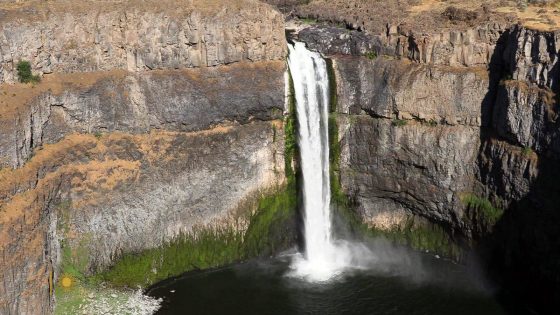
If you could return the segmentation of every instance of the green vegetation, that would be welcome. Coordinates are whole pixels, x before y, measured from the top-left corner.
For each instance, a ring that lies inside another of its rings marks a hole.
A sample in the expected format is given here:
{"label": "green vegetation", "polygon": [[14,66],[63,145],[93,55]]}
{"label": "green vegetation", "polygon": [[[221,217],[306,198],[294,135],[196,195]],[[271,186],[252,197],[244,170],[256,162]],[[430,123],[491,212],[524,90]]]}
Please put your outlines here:
{"label": "green vegetation", "polygon": [[299,18],[300,21],[305,24],[312,25],[319,23],[317,19],[308,17],[303,17],[305,18]]}
{"label": "green vegetation", "polygon": [[31,69],[31,64],[27,61],[22,60],[17,63],[17,72],[19,80],[22,83],[36,83],[40,82],[40,77],[37,75],[33,75]]}
{"label": "green vegetation", "polygon": [[116,286],[126,286],[132,288],[149,285],[161,280],[178,275],[191,270],[204,269],[216,267],[244,259],[243,252],[243,235],[231,227],[219,229],[200,229],[181,236],[170,242],[166,242],[163,246],[138,253],[129,253],[122,255],[115,265],[108,270],[98,275],[101,279]]}
{"label": "green vegetation", "polygon": [[393,119],[391,124],[394,126],[399,127],[401,127],[407,125],[407,120],[401,119]]}
{"label": "green vegetation", "polygon": [[102,133],[98,131],[99,132],[95,132],[94,135],[98,140],[102,138],[101,137],[104,135]]}
{"label": "green vegetation", "polygon": [[340,217],[347,224],[346,228],[358,237],[365,239],[376,237],[383,237],[396,244],[407,246],[417,250],[428,250],[456,260],[460,260],[462,256],[463,252],[460,246],[456,244],[445,229],[437,224],[429,222],[426,220],[417,220],[413,216],[409,217],[403,225],[399,226],[395,226],[389,230],[383,230],[370,227],[364,223],[357,213],[352,210],[353,205],[347,197],[338,190],[333,192],[333,201],[336,200],[336,215]]}
{"label": "green vegetation", "polygon": [[243,246],[244,258],[263,256],[269,256],[276,252],[286,249],[295,243],[296,232],[292,229],[295,227],[295,218],[297,207],[297,192],[295,182],[293,182],[282,191],[276,194],[264,197],[259,200],[258,209],[250,220],[250,224],[245,234]]}
{"label": "green vegetation", "polygon": [[531,147],[527,146],[523,147],[521,152],[523,156],[528,157],[532,155],[533,153],[533,151]]}
{"label": "green vegetation", "polygon": [[433,127],[437,126],[438,124],[438,122],[436,120],[432,119],[431,119],[427,122],[428,126]]}
{"label": "green vegetation", "polygon": [[371,51],[370,51],[364,54],[368,59],[373,60],[377,58],[378,56],[377,52],[373,50]]}
{"label": "green vegetation", "polygon": [[477,219],[480,219],[487,224],[494,225],[502,216],[504,212],[502,208],[494,206],[488,199],[481,197],[471,193],[468,193],[461,196],[461,200],[465,206],[469,209],[474,211],[474,214]]}
{"label": "green vegetation", "polygon": [[295,186],[283,188],[279,193],[261,197],[257,203],[259,208],[250,218],[250,223],[245,235],[234,227],[216,228],[201,228],[180,236],[162,246],[137,253],[129,253],[122,255],[110,269],[92,277],[87,280],[101,280],[118,287],[129,287],[146,286],[167,278],[179,275],[187,271],[212,268],[258,256],[269,255],[279,250],[286,249],[294,243],[295,234],[290,228],[295,220],[297,201]]}

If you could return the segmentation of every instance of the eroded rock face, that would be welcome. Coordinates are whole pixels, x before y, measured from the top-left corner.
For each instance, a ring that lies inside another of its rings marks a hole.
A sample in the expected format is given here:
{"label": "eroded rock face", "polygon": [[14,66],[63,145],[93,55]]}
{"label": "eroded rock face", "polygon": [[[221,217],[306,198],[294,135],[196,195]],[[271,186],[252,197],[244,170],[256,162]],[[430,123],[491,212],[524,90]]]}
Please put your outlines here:
{"label": "eroded rock face", "polygon": [[557,121],[558,115],[556,107],[556,101],[554,93],[547,89],[542,89],[536,86],[520,81],[509,81],[503,83],[499,90],[496,101],[493,120],[495,128],[500,136],[519,146],[540,152],[552,151],[557,155],[560,151],[558,140],[558,132],[559,130]]}
{"label": "eroded rock face", "polygon": [[[63,239],[67,247],[80,250],[87,271],[102,270],[113,262],[119,253],[137,251],[158,246],[182,233],[189,233],[193,227],[236,225],[242,232],[245,228],[250,209],[243,209],[243,202],[266,190],[275,188],[283,183],[283,147],[281,125],[275,126],[269,122],[260,122],[243,126],[221,127],[199,132],[156,132],[140,135],[114,133],[98,138],[92,135],[71,135],[37,152],[35,157],[22,168],[2,171],[1,208],[3,214],[0,223],[3,227],[1,234],[4,272],[2,301],[0,308],[4,314],[29,314],[50,313],[51,286],[58,276],[57,263],[61,259],[59,244]],[[26,298],[19,297],[22,291]]]}
{"label": "eroded rock face", "polygon": [[17,82],[16,65],[20,60],[29,60],[35,73],[42,74],[109,70],[120,69],[134,72],[157,69],[173,69],[214,66],[242,61],[281,60],[286,54],[282,15],[256,0],[244,0],[225,6],[221,2],[160,0],[154,1],[107,1],[102,3],[85,1],[79,4],[63,1],[46,2],[30,1],[18,6],[0,8],[0,44],[0,82]]}
{"label": "eroded rock face", "polygon": [[284,91],[280,88],[284,83],[284,61],[248,63],[212,68],[158,71],[135,74],[125,71],[106,73],[101,72],[69,75],[58,75],[31,89],[26,85],[0,87],[0,104],[7,104],[0,112],[0,126],[5,136],[0,139],[0,165],[14,167],[23,165],[34,149],[45,143],[56,142],[66,134],[73,132],[98,133],[119,131],[137,133],[157,129],[184,131],[202,130],[223,123],[245,123],[252,120],[268,120],[281,117],[284,104]]}
{"label": "eroded rock face", "polygon": [[532,30],[516,25],[512,30],[509,39],[508,48],[504,54],[504,58],[509,66],[509,72],[513,79],[535,84],[541,87],[547,87],[557,92],[559,85],[558,79],[559,75],[558,54],[560,50],[560,32],[545,32]]}
{"label": "eroded rock face", "polygon": [[464,206],[461,201],[462,195],[472,192],[476,185],[477,163],[479,148],[481,143],[480,128],[483,124],[482,117],[488,117],[491,105],[488,101],[489,78],[483,69],[456,69],[447,67],[422,65],[387,59],[380,57],[374,60],[363,57],[333,56],[333,64],[337,84],[339,131],[342,143],[342,154],[341,177],[343,186],[357,202],[360,213],[366,222],[372,226],[384,229],[399,227],[412,215],[423,217],[448,227],[453,227],[470,235],[470,228],[464,218]]}
{"label": "eroded rock face", "polygon": [[[85,261],[86,272],[100,271],[113,263],[119,254],[156,247],[182,233],[189,233],[196,225],[222,227],[233,224],[241,231],[247,228],[247,217],[253,209],[248,201],[255,200],[263,192],[273,192],[284,185],[283,128],[281,121],[284,105],[285,40],[282,15],[267,5],[251,0],[230,2],[212,1],[30,1],[0,6],[0,194],[0,314],[51,314],[55,303],[53,291],[60,274],[61,244],[86,250]],[[44,75],[40,84],[16,84],[15,64],[20,60],[30,60],[34,74]]]}
{"label": "eroded rock face", "polygon": [[338,111],[345,114],[358,114],[363,111],[373,116],[388,118],[431,120],[452,125],[460,124],[478,126],[482,125],[482,117],[489,111],[490,107],[486,100],[489,84],[488,74],[482,69],[457,69],[446,67],[428,66],[404,63],[380,57],[374,60],[366,58],[335,57],[334,62],[337,72],[337,82],[339,105]]}
{"label": "eroded rock face", "polygon": [[[476,163],[480,141],[478,135],[478,128],[471,126],[433,126],[423,125],[417,122],[411,122],[403,126],[396,126],[387,119],[378,119],[367,116],[357,116],[343,119],[340,124],[343,156],[341,166],[342,183],[349,193],[358,203],[360,213],[369,225],[379,228],[388,229],[401,225],[406,218],[400,215],[403,211],[428,218],[432,221],[463,228],[463,206],[460,201],[460,193],[471,191],[476,171]],[[393,212],[400,220],[393,221],[393,226],[379,226],[379,220]]]}
{"label": "eroded rock face", "polygon": [[[337,118],[342,149],[340,174],[343,188],[356,203],[358,213],[364,222],[373,227],[390,231],[419,216],[446,229],[456,239],[464,238],[486,258],[490,269],[499,281],[538,308],[544,305],[556,305],[560,291],[556,271],[560,261],[557,254],[545,254],[558,244],[558,196],[560,192],[558,154],[557,62],[558,52],[556,32],[531,31],[519,26],[508,28],[497,25],[489,34],[477,28],[449,32],[453,49],[411,48],[419,45],[415,38],[408,37],[409,48],[393,53],[383,36],[378,37],[314,26],[299,32],[299,39],[310,39],[310,46],[331,58],[337,85]],[[469,206],[467,196],[475,196],[486,203],[486,210]],[[370,47],[382,54],[368,54]],[[482,215],[495,218],[490,220],[484,219]],[[446,47],[440,43],[433,47]]]}

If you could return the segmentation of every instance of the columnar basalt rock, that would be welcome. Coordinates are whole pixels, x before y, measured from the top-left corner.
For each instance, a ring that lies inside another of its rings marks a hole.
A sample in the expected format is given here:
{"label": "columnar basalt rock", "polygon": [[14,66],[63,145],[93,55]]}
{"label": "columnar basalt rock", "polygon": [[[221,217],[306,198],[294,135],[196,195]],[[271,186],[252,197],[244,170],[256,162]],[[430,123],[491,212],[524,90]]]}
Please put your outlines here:
{"label": "columnar basalt rock", "polygon": [[281,14],[256,1],[246,0],[235,1],[224,7],[222,2],[200,0],[194,1],[106,1],[101,4],[94,1],[83,1],[78,4],[72,1],[59,0],[52,2],[31,1],[15,6],[0,9],[2,20],[0,27],[0,82],[17,82],[16,65],[19,60],[30,60],[34,72],[41,74],[112,70],[121,69],[134,72],[157,69],[172,69],[213,66],[243,61],[280,60],[287,53],[284,46],[283,19]]}
{"label": "columnar basalt rock", "polygon": [[519,25],[517,25],[512,28],[507,49],[504,54],[504,58],[510,68],[508,69],[512,79],[526,82],[530,84],[535,84],[541,87],[547,87],[556,92],[560,87],[558,80],[559,75],[558,54],[560,50],[560,31],[550,32],[537,31],[525,28]]}
{"label": "columnar basalt rock", "polygon": [[556,107],[557,98],[555,94],[547,88],[543,89],[533,84],[522,81],[504,81],[499,89],[494,109],[493,126],[500,136],[519,146],[531,149],[542,153],[550,151],[557,155],[560,151],[557,139],[559,130],[557,122],[558,114]]}

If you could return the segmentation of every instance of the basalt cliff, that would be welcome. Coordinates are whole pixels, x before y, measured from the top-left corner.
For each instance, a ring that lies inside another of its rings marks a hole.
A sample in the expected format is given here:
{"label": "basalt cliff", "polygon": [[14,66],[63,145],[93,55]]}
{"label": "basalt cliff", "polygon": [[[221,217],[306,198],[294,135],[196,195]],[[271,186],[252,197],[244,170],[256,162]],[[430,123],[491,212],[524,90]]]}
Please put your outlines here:
{"label": "basalt cliff", "polygon": [[[465,263],[473,252],[486,272],[504,289],[505,300],[517,296],[522,310],[542,312],[560,302],[560,211],[560,150],[558,118],[560,27],[554,3],[520,5],[515,1],[280,1],[235,0],[25,1],[1,0],[0,5],[0,262],[0,314],[52,314],[57,303],[56,290],[64,273],[92,277],[111,269],[124,257],[160,248],[187,234],[208,229],[242,234],[256,245],[234,259],[244,259],[270,252],[258,243],[263,240],[274,249],[295,243],[297,219],[274,213],[284,224],[263,224],[259,214],[265,206],[295,203],[288,195],[297,183],[297,160],[290,79],[286,72],[287,40],[299,40],[328,58],[331,86],[331,143],[334,203],[341,204],[340,217],[350,221],[356,230],[366,228],[418,249],[433,251]],[[18,63],[27,60],[40,83],[18,83]],[[276,245],[279,234],[288,237]]]}

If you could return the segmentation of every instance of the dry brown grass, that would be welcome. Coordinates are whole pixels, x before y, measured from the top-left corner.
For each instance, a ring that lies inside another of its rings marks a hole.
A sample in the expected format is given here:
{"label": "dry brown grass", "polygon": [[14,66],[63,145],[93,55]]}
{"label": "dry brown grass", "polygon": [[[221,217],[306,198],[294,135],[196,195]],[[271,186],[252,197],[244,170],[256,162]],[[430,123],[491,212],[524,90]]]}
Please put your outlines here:
{"label": "dry brown grass", "polygon": [[67,13],[76,14],[84,14],[94,12],[98,13],[111,12],[132,12],[137,11],[157,13],[162,13],[168,16],[185,16],[195,11],[204,15],[210,17],[223,10],[237,11],[243,8],[250,9],[263,4],[261,4],[256,0],[51,0],[47,1],[41,0],[31,0],[27,1],[15,3],[0,3],[0,17],[2,17],[2,22],[8,22],[16,20],[25,21],[39,21],[48,19],[51,15],[63,15]]}
{"label": "dry brown grass", "polygon": [[[375,34],[385,32],[387,23],[394,26],[399,25],[402,32],[430,33],[453,29],[462,30],[491,23],[504,23],[508,24],[520,22],[527,27],[550,31],[551,30],[560,29],[560,12],[560,2],[545,6],[530,5],[526,9],[519,7],[517,0],[383,0],[313,0],[307,5],[302,6],[297,9],[298,15],[329,20],[350,22]],[[451,18],[443,13],[452,6],[463,13],[467,13],[468,18],[458,16]]]}
{"label": "dry brown grass", "polygon": [[542,6],[532,5],[528,6],[525,10],[510,6],[497,8],[495,12],[512,14],[516,16],[520,23],[524,26],[531,29],[543,31],[552,31],[560,29],[560,1],[555,1],[557,2]]}
{"label": "dry brown grass", "polygon": [[90,88],[99,81],[110,79],[121,80],[127,75],[127,71],[123,70],[114,70],[110,71],[97,72],[57,74],[46,75],[39,84],[25,83],[8,84],[6,83],[0,84],[0,120],[7,119],[11,119],[14,114],[20,109],[28,104],[33,99],[42,93],[49,92],[55,95],[59,95],[68,90],[84,90]]}
{"label": "dry brown grass", "polygon": [[560,1],[546,5],[530,5],[526,8],[519,7],[516,1],[503,1],[499,0],[481,1],[473,0],[469,1],[455,0],[444,1],[440,0],[422,0],[419,4],[411,7],[408,11],[414,16],[421,18],[424,13],[437,11],[441,12],[450,6],[471,11],[479,10],[482,5],[486,5],[494,14],[501,14],[513,16],[523,25],[528,28],[545,31],[551,31],[560,29]]}

